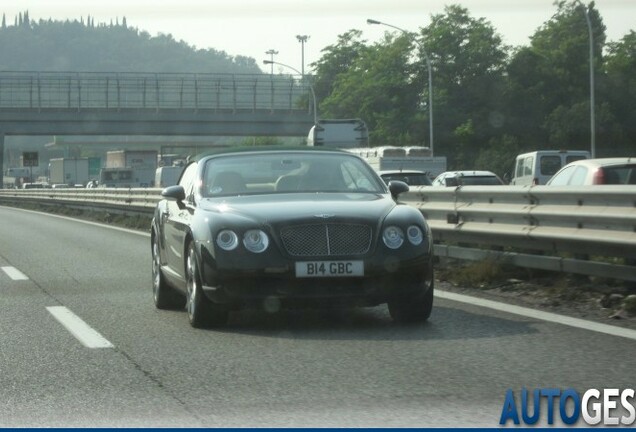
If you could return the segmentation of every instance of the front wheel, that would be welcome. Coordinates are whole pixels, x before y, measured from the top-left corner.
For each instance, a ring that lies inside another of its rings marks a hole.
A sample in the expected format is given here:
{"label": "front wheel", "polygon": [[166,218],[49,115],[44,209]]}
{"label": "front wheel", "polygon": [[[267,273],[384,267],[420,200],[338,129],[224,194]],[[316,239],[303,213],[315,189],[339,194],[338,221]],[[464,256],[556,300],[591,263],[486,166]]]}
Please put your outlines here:
{"label": "front wheel", "polygon": [[153,235],[152,240],[152,268],[153,290],[153,297],[156,308],[161,309],[179,309],[183,308],[185,301],[184,297],[173,289],[167,282],[161,271],[161,261],[157,239]]}
{"label": "front wheel", "polygon": [[434,275],[432,267],[424,283],[428,288],[427,292],[417,294],[410,296],[406,296],[393,299],[388,302],[389,314],[394,321],[400,323],[404,323],[425,322],[430,316],[432,311],[434,296]]}
{"label": "front wheel", "polygon": [[187,289],[186,308],[189,321],[192,327],[198,328],[217,327],[227,324],[229,312],[225,306],[213,303],[204,294],[202,288],[201,277],[193,242],[189,247],[186,265],[186,275]]}

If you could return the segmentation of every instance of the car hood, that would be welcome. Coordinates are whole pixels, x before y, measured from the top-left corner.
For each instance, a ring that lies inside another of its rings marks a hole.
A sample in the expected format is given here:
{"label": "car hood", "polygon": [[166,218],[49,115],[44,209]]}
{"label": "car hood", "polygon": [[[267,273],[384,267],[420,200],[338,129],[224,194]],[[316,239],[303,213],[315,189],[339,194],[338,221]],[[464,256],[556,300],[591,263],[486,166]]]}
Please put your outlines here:
{"label": "car hood", "polygon": [[296,221],[318,220],[329,221],[355,220],[360,221],[364,220],[376,223],[384,219],[389,212],[395,207],[396,203],[387,195],[364,193],[349,194],[345,193],[291,193],[289,194],[257,195],[208,199],[203,199],[199,207],[207,212],[221,213],[245,218],[257,223],[272,225],[282,222],[292,223]]}

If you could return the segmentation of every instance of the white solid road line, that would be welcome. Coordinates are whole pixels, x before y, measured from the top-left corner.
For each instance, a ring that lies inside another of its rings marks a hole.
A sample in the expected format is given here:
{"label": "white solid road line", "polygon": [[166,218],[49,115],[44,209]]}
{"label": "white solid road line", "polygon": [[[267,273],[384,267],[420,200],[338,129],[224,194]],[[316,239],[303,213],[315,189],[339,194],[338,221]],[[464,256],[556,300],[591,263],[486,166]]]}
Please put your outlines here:
{"label": "white solid road line", "polygon": [[39,211],[23,209],[14,207],[2,207],[5,209],[24,212],[37,214],[80,223],[99,227],[106,228],[118,231],[142,236],[146,237],[150,237],[150,232],[141,231],[137,230],[120,227],[97,222],[90,221],[83,219],[76,218],[60,215],[43,212]]}
{"label": "white solid road line", "polygon": [[54,306],[46,308],[53,316],[60,323],[77,339],[85,346],[89,348],[113,348],[114,346],[98,332],[92,328],[67,308],[62,306]]}
{"label": "white solid road line", "polygon": [[8,266],[0,268],[13,280],[28,280],[29,278],[24,274],[14,267]]}
{"label": "white solid road line", "polygon": [[435,289],[435,296],[440,298],[459,302],[467,304],[522,316],[582,329],[630,339],[636,340],[636,330],[584,320],[553,313],[545,312],[533,309],[479,298]]}

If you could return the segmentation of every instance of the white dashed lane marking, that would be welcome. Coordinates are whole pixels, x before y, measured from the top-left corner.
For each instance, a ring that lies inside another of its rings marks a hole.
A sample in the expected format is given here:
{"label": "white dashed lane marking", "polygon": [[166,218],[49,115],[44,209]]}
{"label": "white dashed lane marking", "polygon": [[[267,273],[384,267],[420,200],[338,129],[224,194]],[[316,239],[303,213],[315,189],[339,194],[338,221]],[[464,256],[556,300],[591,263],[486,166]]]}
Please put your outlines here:
{"label": "white dashed lane marking", "polygon": [[67,308],[62,306],[52,306],[46,308],[53,316],[60,323],[77,339],[85,346],[89,348],[113,348],[114,346],[98,332],[91,327]]}
{"label": "white dashed lane marking", "polygon": [[14,267],[9,266],[5,266],[0,268],[13,280],[28,280],[29,278],[17,269]]}

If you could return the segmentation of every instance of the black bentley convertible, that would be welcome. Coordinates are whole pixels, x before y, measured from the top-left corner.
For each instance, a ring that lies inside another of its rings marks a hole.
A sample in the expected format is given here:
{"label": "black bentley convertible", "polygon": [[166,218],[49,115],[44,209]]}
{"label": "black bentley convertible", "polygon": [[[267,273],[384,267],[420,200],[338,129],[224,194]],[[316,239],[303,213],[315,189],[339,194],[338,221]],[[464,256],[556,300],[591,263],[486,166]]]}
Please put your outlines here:
{"label": "black bentley convertible", "polygon": [[186,166],[177,185],[165,189],[154,213],[151,232],[154,305],[161,309],[180,308],[185,305],[190,323],[195,327],[220,326],[227,322],[229,312],[251,304],[267,308],[340,305],[371,306],[387,303],[391,317],[398,322],[423,321],[430,316],[433,300],[432,237],[427,223],[418,209],[396,203],[398,195],[409,190],[405,182],[393,181],[387,186],[368,164],[357,156],[344,151],[315,148],[252,148],[226,149],[197,157]]}

